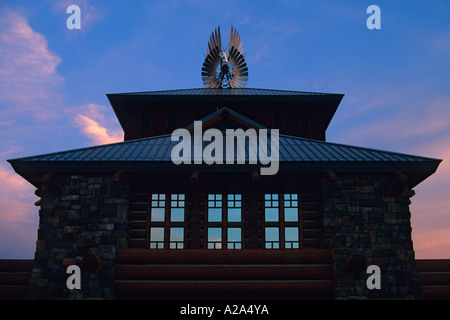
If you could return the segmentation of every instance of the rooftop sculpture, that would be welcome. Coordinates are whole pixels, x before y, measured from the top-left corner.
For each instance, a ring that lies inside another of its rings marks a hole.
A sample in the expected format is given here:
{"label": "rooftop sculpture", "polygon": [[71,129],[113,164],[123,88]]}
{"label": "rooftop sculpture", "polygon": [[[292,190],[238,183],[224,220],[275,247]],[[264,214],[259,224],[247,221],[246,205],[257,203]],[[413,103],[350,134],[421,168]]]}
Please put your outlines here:
{"label": "rooftop sculpture", "polygon": [[231,27],[229,46],[228,51],[222,47],[220,28],[220,25],[212,34],[208,43],[207,51],[204,63],[202,69],[202,79],[203,83],[206,88],[222,88],[226,87],[233,88],[240,88],[245,87],[248,77],[248,68],[243,54],[242,41],[236,29]]}

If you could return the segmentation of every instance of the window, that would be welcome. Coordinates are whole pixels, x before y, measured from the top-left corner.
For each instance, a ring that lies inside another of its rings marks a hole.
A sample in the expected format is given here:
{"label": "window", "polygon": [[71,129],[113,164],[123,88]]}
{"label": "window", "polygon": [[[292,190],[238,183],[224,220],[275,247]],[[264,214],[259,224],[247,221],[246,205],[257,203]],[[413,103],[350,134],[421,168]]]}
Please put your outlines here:
{"label": "window", "polygon": [[185,194],[173,194],[169,195],[163,194],[151,194],[151,201],[150,212],[148,220],[148,248],[153,249],[183,249],[184,247],[185,210]]}
{"label": "window", "polygon": [[151,227],[150,230],[150,249],[164,249],[164,227]]}
{"label": "window", "polygon": [[265,248],[268,249],[279,249],[280,247],[279,228],[280,227],[266,227],[265,230]]}
{"label": "window", "polygon": [[207,199],[206,221],[205,225],[206,237],[206,248],[211,249],[242,249],[242,194],[208,194]]}
{"label": "window", "polygon": [[208,227],[208,231],[207,240],[208,245],[207,248],[210,249],[222,249],[222,228],[218,227]]}
{"label": "window", "polygon": [[172,194],[171,196],[170,217],[170,221],[173,222],[183,222],[184,220],[185,197],[185,195],[183,194]]}
{"label": "window", "polygon": [[170,231],[169,248],[172,249],[183,249],[184,245],[184,227],[172,227],[171,226]]}
{"label": "window", "polygon": [[228,202],[227,205],[227,221],[230,222],[241,222],[242,207],[241,203],[241,195],[239,194],[229,194],[227,197]]}
{"label": "window", "polygon": [[231,227],[227,228],[227,249],[241,249],[242,245],[241,236],[241,228],[239,227]]}
{"label": "window", "polygon": [[150,221],[153,222],[163,222],[165,219],[165,210],[166,206],[165,201],[165,194],[152,194],[152,199],[151,210]]}
{"label": "window", "polygon": [[222,220],[222,195],[220,194],[209,194],[208,197],[208,222],[221,222]]}
{"label": "window", "polygon": [[264,199],[264,241],[266,249],[297,249],[301,248],[300,239],[300,221],[299,200],[297,194],[265,194]]}

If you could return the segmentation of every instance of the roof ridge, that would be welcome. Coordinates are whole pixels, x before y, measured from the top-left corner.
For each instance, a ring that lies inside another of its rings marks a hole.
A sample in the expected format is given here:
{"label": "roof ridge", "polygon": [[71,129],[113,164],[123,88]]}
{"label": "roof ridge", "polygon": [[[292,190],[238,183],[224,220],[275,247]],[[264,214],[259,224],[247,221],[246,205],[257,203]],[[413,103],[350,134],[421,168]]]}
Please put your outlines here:
{"label": "roof ridge", "polygon": [[344,95],[337,93],[329,93],[312,91],[292,90],[279,89],[261,88],[250,88],[247,87],[243,88],[188,88],[172,89],[156,90],[152,90],[132,92],[126,92],[110,93],[106,95],[139,95],[148,94],[165,93],[184,92],[186,93],[198,91],[205,92],[222,92],[224,93],[252,91],[261,91],[272,92],[305,94],[316,95]]}

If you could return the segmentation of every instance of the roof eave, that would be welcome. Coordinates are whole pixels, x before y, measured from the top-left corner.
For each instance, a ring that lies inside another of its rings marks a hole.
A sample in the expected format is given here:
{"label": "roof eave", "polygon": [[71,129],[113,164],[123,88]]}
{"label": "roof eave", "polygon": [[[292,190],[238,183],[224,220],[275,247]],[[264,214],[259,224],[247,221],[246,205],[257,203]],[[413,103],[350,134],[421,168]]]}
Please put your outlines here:
{"label": "roof eave", "polygon": [[[41,177],[50,171],[57,173],[67,174],[114,173],[119,170],[130,173],[143,173],[166,172],[189,172],[196,170],[203,172],[223,172],[236,173],[258,171],[262,165],[252,165],[248,164],[242,165],[228,165],[186,164],[176,165],[169,161],[78,161],[69,163],[61,161],[41,161],[37,162],[16,160],[8,160],[15,171],[34,186],[39,187]],[[429,161],[387,162],[357,161],[284,161],[280,162],[279,173],[293,172],[304,173],[324,173],[330,170],[336,173],[392,173],[399,171],[405,174],[409,177],[409,185],[411,189],[436,172],[441,160],[434,159]]]}

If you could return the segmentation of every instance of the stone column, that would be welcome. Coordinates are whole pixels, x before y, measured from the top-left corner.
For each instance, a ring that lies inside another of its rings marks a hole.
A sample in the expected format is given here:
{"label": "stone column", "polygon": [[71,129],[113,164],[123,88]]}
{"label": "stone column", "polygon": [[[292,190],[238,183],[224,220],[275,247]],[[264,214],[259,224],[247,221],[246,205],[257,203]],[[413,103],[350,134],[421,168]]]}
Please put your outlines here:
{"label": "stone column", "polygon": [[[49,183],[40,187],[41,201],[40,217],[34,264],[30,278],[27,299],[113,299],[113,272],[116,248],[127,248],[128,211],[130,190],[128,181],[112,182],[110,176],[94,175],[58,175]],[[66,273],[68,265],[79,265],[81,269],[81,289],[75,289],[69,290],[66,285],[66,281],[70,274]]]}
{"label": "stone column", "polygon": [[[336,284],[335,295],[336,299],[412,299],[421,298],[421,288],[418,273],[416,267],[411,232],[408,190],[406,183],[401,183],[400,189],[395,177],[376,175],[347,175],[339,175],[339,180],[331,181],[326,178],[322,178],[323,212],[323,247],[332,249]],[[366,280],[371,275],[366,272],[368,265],[379,265],[381,272],[381,289],[367,289]],[[392,184],[396,185],[397,192],[392,194]]]}

